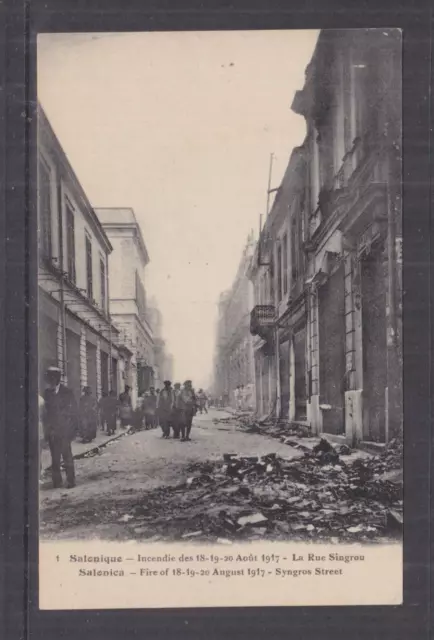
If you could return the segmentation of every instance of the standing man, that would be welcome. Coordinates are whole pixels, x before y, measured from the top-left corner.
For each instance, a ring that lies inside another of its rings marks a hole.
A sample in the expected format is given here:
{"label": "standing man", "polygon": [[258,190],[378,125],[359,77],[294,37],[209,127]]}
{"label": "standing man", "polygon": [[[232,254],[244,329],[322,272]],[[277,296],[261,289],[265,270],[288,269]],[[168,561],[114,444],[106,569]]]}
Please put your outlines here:
{"label": "standing man", "polygon": [[203,390],[199,389],[197,396],[198,400],[198,404],[200,413],[202,414],[203,412],[208,413],[206,405],[207,398]]}
{"label": "standing man", "polygon": [[119,399],[119,414],[122,428],[126,428],[131,426],[132,420],[132,401],[130,393],[131,387],[126,384],[124,392],[120,394]]}
{"label": "standing man", "polygon": [[96,398],[93,397],[91,387],[87,386],[83,388],[83,394],[80,399],[80,431],[83,443],[87,443],[91,442],[95,439],[97,431],[98,413],[98,406]]}
{"label": "standing man", "polygon": [[172,414],[174,402],[174,394],[170,381],[165,380],[164,383],[164,387],[160,393],[158,398],[157,411],[161,428],[163,433],[162,437],[166,439],[170,437],[170,430]]}
{"label": "standing man", "polygon": [[144,404],[145,422],[147,428],[151,429],[157,426],[156,414],[157,404],[157,396],[155,392],[155,388],[151,387],[148,394],[145,398]]}
{"label": "standing man", "polygon": [[181,410],[180,406],[181,384],[177,382],[174,386],[173,398],[174,396],[172,411],[173,439],[179,439],[180,432],[181,426]]}
{"label": "standing man", "polygon": [[44,433],[50,448],[52,463],[51,467],[53,488],[58,488],[62,486],[61,459],[63,459],[65,469],[68,489],[75,486],[75,477],[74,462],[71,447],[71,443],[76,434],[78,419],[78,414],[76,402],[72,391],[65,386],[61,384],[61,370],[56,367],[50,367],[46,373],[47,388],[44,393]]}
{"label": "standing man", "polygon": [[197,411],[197,401],[191,380],[187,380],[185,383],[180,395],[181,419],[181,441],[189,441],[193,418]]}
{"label": "standing man", "polygon": [[99,401],[98,406],[99,419],[101,430],[104,431],[106,427],[106,420],[105,418],[106,414],[106,410],[105,406],[107,402],[108,394],[104,391],[103,390],[102,395],[102,396]]}
{"label": "standing man", "polygon": [[104,417],[105,422],[107,426],[107,435],[113,435],[116,431],[117,424],[118,406],[118,401],[115,390],[111,390],[108,396],[104,405],[105,412]]}

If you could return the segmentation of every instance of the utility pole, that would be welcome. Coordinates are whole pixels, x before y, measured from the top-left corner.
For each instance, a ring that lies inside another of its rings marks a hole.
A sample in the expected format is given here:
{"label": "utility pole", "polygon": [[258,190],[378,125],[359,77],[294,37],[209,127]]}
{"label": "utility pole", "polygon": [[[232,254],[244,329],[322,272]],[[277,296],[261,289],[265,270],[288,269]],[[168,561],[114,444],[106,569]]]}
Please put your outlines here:
{"label": "utility pole", "polygon": [[268,216],[269,212],[270,197],[271,189],[272,169],[273,165],[274,153],[271,153],[270,156],[269,170],[268,183],[267,193],[266,212],[266,216]]}
{"label": "utility pole", "polygon": [[60,308],[61,328],[62,356],[63,360],[61,369],[62,369],[63,382],[67,383],[67,355],[66,332],[66,313],[64,293],[66,268],[65,261],[63,238],[64,238],[63,226],[62,203],[62,198],[61,177],[57,175],[56,193],[57,197],[58,217],[59,243],[60,273]]}

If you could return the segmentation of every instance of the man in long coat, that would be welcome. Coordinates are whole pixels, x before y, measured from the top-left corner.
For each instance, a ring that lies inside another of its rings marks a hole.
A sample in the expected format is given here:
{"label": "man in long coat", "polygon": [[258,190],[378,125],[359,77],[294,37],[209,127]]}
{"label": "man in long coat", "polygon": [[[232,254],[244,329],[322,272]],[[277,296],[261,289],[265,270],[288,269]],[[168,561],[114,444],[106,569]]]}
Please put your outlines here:
{"label": "man in long coat", "polygon": [[189,441],[193,418],[197,411],[197,402],[196,395],[192,386],[192,380],[187,380],[184,384],[184,386],[179,397],[179,402],[181,410],[181,441]]}
{"label": "man in long coat", "polygon": [[98,412],[98,404],[96,398],[92,394],[91,387],[87,386],[83,390],[83,394],[80,399],[80,434],[84,443],[88,443],[94,440],[97,434]]}
{"label": "man in long coat", "polygon": [[179,439],[182,419],[182,414],[180,405],[181,385],[179,382],[174,385],[172,415],[173,439]]}
{"label": "man in long coat", "polygon": [[120,394],[119,399],[119,415],[122,427],[126,428],[131,426],[133,417],[132,400],[130,393],[130,387],[126,384],[124,392]]}
{"label": "man in long coat", "polygon": [[78,422],[78,414],[76,402],[72,391],[61,383],[61,371],[56,367],[50,367],[46,373],[47,388],[44,393],[44,411],[43,416],[44,435],[49,445],[52,462],[51,470],[52,474],[53,488],[62,487],[61,460],[63,459],[65,469],[68,489],[75,486],[75,477],[74,462],[71,447],[71,443],[75,436]]}
{"label": "man in long coat", "polygon": [[160,425],[162,429],[162,437],[166,439],[170,437],[170,431],[174,401],[174,392],[171,386],[171,382],[166,380],[164,383],[164,387],[158,397],[157,411]]}
{"label": "man in long coat", "polygon": [[157,403],[158,397],[155,392],[155,388],[151,387],[148,394],[145,396],[144,403],[145,424],[148,429],[151,429],[157,426],[157,417],[156,413],[157,409]]}

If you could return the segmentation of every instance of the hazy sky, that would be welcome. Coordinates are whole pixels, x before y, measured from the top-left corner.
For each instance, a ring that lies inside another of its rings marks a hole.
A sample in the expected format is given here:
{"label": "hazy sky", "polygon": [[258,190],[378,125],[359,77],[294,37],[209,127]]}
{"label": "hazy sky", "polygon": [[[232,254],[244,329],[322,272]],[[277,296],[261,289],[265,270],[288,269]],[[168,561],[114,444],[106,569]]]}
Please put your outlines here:
{"label": "hazy sky", "polygon": [[144,277],[148,297],[155,295],[164,318],[163,332],[169,350],[173,353],[176,379],[192,378],[197,386],[207,386],[212,369],[218,295],[231,285],[250,228],[257,234],[259,215],[265,208],[270,152],[275,154],[272,187],[279,185],[293,147],[301,143],[305,134],[304,120],[290,110],[294,92],[303,86],[305,68],[311,58],[318,34],[314,31],[172,32],[121,34],[58,34],[38,37],[38,91],[40,100],[83,187],[94,207],[132,206],[141,225],[151,260]]}

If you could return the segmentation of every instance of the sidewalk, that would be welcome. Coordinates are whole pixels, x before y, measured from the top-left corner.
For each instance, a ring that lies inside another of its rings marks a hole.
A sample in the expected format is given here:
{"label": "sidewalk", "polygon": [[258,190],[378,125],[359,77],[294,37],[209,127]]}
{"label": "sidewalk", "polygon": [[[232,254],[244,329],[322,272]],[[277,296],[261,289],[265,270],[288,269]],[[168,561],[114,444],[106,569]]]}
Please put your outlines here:
{"label": "sidewalk", "polygon": [[[82,454],[106,443],[107,442],[124,434],[128,430],[121,428],[117,428],[115,434],[110,436],[99,428],[98,429],[96,437],[91,443],[83,443],[79,440],[72,440],[71,446],[73,457]],[[51,458],[48,445],[45,446],[41,453],[41,464],[43,471],[44,471],[51,466]]]}

